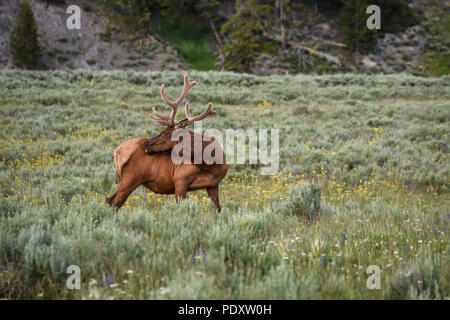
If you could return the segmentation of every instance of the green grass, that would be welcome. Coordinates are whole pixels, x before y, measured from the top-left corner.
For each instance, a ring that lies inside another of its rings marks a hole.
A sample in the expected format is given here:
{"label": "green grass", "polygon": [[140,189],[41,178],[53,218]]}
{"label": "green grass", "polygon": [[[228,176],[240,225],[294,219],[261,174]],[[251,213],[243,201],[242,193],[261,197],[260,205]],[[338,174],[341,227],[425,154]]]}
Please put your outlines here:
{"label": "green grass", "polygon": [[166,22],[159,25],[159,31],[162,35],[166,39],[179,49],[183,57],[193,70],[202,71],[217,70],[216,62],[209,43],[213,37],[212,32],[192,26],[192,24],[185,24],[181,25],[177,23],[170,23]]}
{"label": "green grass", "polygon": [[446,56],[439,52],[431,52],[433,53],[427,52],[424,57],[424,61],[425,71],[428,76],[441,76],[450,74],[450,62],[449,64],[450,57],[447,52]]}
{"label": "green grass", "polygon": [[268,42],[263,42],[263,44],[261,52],[273,56],[279,56],[280,46],[278,43]]}
{"label": "green grass", "polygon": [[[424,59],[424,71],[427,76],[442,76],[450,74],[450,13],[444,13],[441,19],[430,23],[429,29],[427,35],[427,41]],[[442,14],[439,11],[438,14]]]}
{"label": "green grass", "polygon": [[[264,77],[213,72],[190,72],[190,79],[199,82],[189,93],[193,115],[200,111],[207,101],[212,101],[218,115],[204,120],[203,128],[280,128],[280,172],[275,176],[261,176],[259,165],[232,165],[219,190],[223,212],[216,213],[204,190],[189,193],[188,199],[177,205],[172,196],[156,195],[141,187],[134,192],[120,211],[116,212],[102,202],[115,190],[117,181],[113,159],[113,149],[129,138],[156,135],[160,129],[147,118],[153,107],[162,107],[158,86],[164,81],[169,98],[179,94],[183,72],[150,73],[70,71],[33,72],[2,70],[0,76],[0,298],[57,299],[157,299],[174,298],[196,299],[450,299],[449,240],[449,159],[450,77],[428,79],[401,75],[385,76],[344,75],[322,76],[278,76]],[[82,289],[69,291],[66,287],[67,267],[73,264],[80,266]],[[370,264],[381,267],[381,290],[369,290],[366,284]]]}

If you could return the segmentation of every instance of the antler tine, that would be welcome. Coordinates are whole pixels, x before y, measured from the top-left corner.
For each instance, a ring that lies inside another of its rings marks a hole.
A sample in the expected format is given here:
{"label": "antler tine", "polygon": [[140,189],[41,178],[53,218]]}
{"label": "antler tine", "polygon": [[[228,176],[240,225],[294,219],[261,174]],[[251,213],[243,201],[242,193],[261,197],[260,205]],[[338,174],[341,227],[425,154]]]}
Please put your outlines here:
{"label": "antler tine", "polygon": [[154,117],[151,114],[150,117],[155,124],[165,126],[167,125],[167,121],[166,119],[162,119]]}
{"label": "antler tine", "polygon": [[212,105],[210,101],[204,111],[204,112],[199,115],[195,116],[196,117],[191,118],[189,114],[189,105],[187,102],[185,105],[185,113],[188,120],[188,124],[190,124],[196,121],[201,120],[205,118],[210,115],[215,115],[216,113],[216,111],[212,109]]}
{"label": "antler tine", "polygon": [[157,111],[156,108],[153,108],[153,114],[163,119],[164,119],[168,120],[169,118],[169,116],[165,115],[162,114]]}
{"label": "antler tine", "polygon": [[164,115],[160,113],[155,109],[157,108],[153,108],[153,114],[155,115],[150,115],[150,117],[153,121],[155,124],[159,125],[163,125],[163,126],[168,124],[169,116]]}
{"label": "antler tine", "polygon": [[178,106],[182,101],[185,97],[190,88],[194,86],[196,83],[195,81],[191,82],[189,81],[187,73],[185,76],[184,74],[184,82],[183,89],[180,96],[179,96],[175,102],[170,101],[166,96],[165,93],[165,87],[163,83],[161,86],[161,90],[160,90],[163,101],[167,104],[172,107],[172,110],[169,117],[168,116],[168,120],[167,124],[171,127],[174,123],[174,121]]}
{"label": "antler tine", "polygon": [[185,114],[187,119],[190,119],[191,118],[189,114],[189,104],[187,101],[185,104]]}

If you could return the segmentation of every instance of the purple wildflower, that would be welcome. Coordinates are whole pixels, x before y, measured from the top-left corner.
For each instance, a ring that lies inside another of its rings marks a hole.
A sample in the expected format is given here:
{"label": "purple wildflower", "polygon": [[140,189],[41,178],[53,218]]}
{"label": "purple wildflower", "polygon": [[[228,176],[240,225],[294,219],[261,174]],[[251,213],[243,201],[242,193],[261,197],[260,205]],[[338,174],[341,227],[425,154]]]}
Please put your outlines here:
{"label": "purple wildflower", "polygon": [[194,264],[196,260],[197,259],[198,259],[202,257],[206,256],[206,249],[204,248],[200,249],[199,249],[194,252],[191,259],[191,263]]}
{"label": "purple wildflower", "polygon": [[8,272],[8,268],[7,265],[4,265],[3,267],[3,271],[6,272]]}
{"label": "purple wildflower", "polygon": [[408,249],[410,246],[409,242],[407,242],[403,247],[403,254],[405,255],[406,254]]}
{"label": "purple wildflower", "polygon": [[435,223],[437,226],[440,222],[440,219],[438,218],[435,219]]}
{"label": "purple wildflower", "polygon": [[320,263],[325,263],[326,261],[326,259],[322,257],[321,259],[320,257]]}

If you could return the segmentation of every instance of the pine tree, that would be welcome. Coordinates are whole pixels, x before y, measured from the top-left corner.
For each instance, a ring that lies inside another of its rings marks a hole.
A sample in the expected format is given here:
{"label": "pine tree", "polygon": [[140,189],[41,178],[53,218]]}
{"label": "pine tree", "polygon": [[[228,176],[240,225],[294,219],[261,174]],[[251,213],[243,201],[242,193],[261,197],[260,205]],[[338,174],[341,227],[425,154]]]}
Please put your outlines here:
{"label": "pine tree", "polygon": [[236,0],[236,7],[239,12],[221,27],[221,34],[229,33],[229,43],[223,47],[223,53],[225,57],[224,69],[240,72],[249,72],[251,66],[255,59],[261,52],[264,44],[262,37],[263,33],[270,26],[264,22],[273,9],[268,5],[263,4],[261,0]]}
{"label": "pine tree", "polygon": [[222,3],[218,0],[212,0],[210,1],[198,1],[195,7],[199,15],[203,18],[208,22],[209,26],[213,32],[219,47],[219,48],[223,48],[223,43],[216,26],[222,25],[224,18],[217,14],[217,9]]}
{"label": "pine tree", "polygon": [[340,12],[340,19],[343,26],[344,42],[349,48],[358,52],[367,52],[371,50],[376,43],[378,37],[376,29],[372,30],[368,29],[366,25],[367,18],[369,17],[366,12],[367,7],[371,4],[369,0],[348,0],[343,2],[343,6]]}
{"label": "pine tree", "polygon": [[41,54],[38,42],[37,28],[35,22],[33,12],[28,0],[24,0],[19,5],[14,27],[10,37],[10,49],[14,59],[14,63],[18,66],[23,66],[29,68],[36,66],[37,60]]}

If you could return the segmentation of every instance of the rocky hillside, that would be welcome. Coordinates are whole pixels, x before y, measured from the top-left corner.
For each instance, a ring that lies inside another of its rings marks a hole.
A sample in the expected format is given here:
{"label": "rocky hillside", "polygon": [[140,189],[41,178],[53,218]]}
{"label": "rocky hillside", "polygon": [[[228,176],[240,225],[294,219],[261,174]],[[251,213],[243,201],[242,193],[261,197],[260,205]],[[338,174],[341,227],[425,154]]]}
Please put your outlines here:
{"label": "rocky hillside", "polygon": [[348,72],[381,73],[387,74],[396,73],[405,73],[417,75],[437,76],[449,74],[450,70],[450,1],[442,0],[410,0],[409,5],[420,18],[422,22],[406,29],[402,32],[384,34],[369,53],[359,54],[348,50],[343,40],[342,29],[338,18],[335,14],[315,12],[313,16],[298,22],[288,32],[288,48],[285,52],[278,55],[262,54],[251,72],[258,74],[265,75],[273,73],[282,74],[296,72],[319,73]]}
{"label": "rocky hillside", "polygon": [[[98,6],[93,1],[81,0],[71,0],[70,4],[78,5],[82,9],[81,24],[81,30],[69,30],[66,26],[66,20],[69,16],[66,12],[67,5],[51,5],[39,0],[30,0],[38,29],[40,46],[43,51],[39,63],[41,69],[63,69],[67,68],[80,69],[105,70],[118,69],[152,70],[188,68],[188,66],[179,55],[174,47],[165,42],[159,41],[152,37],[132,37],[119,25],[112,24],[104,13],[103,8]],[[0,5],[0,68],[10,68],[14,67],[12,58],[9,51],[9,36],[13,26],[15,14],[19,1],[15,0],[1,0]]]}
{"label": "rocky hillside", "polygon": [[[267,49],[258,56],[250,71],[258,75],[297,73],[323,73],[346,72],[381,73],[404,73],[435,76],[449,73],[450,57],[450,0],[408,0],[409,5],[421,18],[421,22],[401,32],[384,34],[377,42],[374,48],[368,54],[358,54],[348,49],[344,43],[339,17],[335,12],[318,12],[313,10],[300,20],[291,22],[287,31],[288,47],[283,52],[277,43],[269,44]],[[39,40],[43,53],[39,61],[39,69],[82,69],[105,70],[117,69],[150,70],[197,69],[193,63],[189,64],[185,59],[178,38],[168,39],[155,30],[147,33],[133,33],[117,19],[101,1],[73,0],[69,4],[76,4],[82,9],[81,30],[68,30],[66,26],[67,15],[65,11],[68,5],[50,5],[41,0],[30,0],[39,32]],[[17,7],[19,0],[1,0],[0,5],[0,68],[15,68],[9,50],[9,36],[11,32]],[[215,58],[219,69],[221,64],[217,46],[212,33],[207,48]],[[233,16],[234,6],[225,0],[220,10],[225,20]],[[272,31],[272,40],[276,40],[281,31],[276,28]]]}

